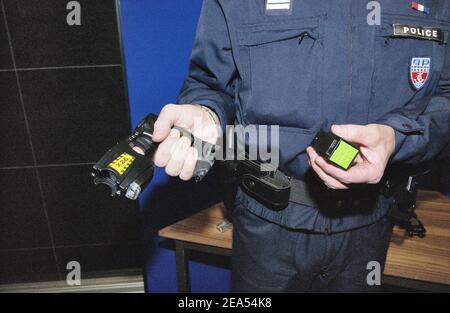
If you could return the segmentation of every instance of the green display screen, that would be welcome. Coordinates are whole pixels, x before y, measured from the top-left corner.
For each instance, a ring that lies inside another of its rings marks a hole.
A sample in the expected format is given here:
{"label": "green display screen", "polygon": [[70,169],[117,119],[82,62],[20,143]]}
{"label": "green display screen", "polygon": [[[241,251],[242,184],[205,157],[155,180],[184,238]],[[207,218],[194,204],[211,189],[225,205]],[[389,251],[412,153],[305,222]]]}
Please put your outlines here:
{"label": "green display screen", "polygon": [[336,148],[333,153],[329,159],[332,162],[336,164],[346,170],[348,169],[359,152],[359,150],[354,147],[343,140],[340,140]]}

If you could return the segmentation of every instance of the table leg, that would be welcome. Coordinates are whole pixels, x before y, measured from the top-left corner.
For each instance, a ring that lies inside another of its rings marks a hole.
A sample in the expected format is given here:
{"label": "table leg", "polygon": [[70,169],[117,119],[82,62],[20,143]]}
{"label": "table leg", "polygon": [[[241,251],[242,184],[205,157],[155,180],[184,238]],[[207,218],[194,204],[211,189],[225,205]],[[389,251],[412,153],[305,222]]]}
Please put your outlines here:
{"label": "table leg", "polygon": [[175,241],[176,263],[178,286],[179,292],[184,293],[191,293],[190,286],[188,260],[186,254],[186,249],[182,241],[176,240]]}

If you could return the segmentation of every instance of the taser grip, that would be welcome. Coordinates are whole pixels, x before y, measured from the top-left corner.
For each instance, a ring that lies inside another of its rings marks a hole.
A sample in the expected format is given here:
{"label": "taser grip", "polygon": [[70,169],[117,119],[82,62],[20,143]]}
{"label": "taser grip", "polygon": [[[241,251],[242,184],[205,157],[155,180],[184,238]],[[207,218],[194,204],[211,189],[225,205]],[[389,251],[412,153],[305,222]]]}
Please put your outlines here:
{"label": "taser grip", "polygon": [[211,169],[214,163],[215,159],[215,145],[208,142],[202,140],[195,136],[190,132],[182,127],[174,126],[173,128],[180,132],[181,136],[189,138],[191,142],[191,146],[196,149],[200,157],[197,161],[194,171],[193,176],[194,180],[197,182],[201,181]]}

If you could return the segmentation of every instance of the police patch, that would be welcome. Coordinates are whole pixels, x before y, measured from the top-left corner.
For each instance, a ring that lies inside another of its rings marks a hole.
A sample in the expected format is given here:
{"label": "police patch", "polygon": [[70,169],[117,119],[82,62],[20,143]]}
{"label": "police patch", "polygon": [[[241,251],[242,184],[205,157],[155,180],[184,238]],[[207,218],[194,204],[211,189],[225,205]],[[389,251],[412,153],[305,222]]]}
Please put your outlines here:
{"label": "police patch", "polygon": [[392,37],[406,37],[419,39],[424,40],[438,41],[441,45],[445,43],[445,35],[442,29],[438,28],[428,27],[416,26],[400,24],[393,24],[393,33]]}
{"label": "police patch", "polygon": [[416,90],[420,90],[425,85],[429,78],[431,71],[431,57],[415,57],[411,59],[410,72],[410,78],[412,84]]}

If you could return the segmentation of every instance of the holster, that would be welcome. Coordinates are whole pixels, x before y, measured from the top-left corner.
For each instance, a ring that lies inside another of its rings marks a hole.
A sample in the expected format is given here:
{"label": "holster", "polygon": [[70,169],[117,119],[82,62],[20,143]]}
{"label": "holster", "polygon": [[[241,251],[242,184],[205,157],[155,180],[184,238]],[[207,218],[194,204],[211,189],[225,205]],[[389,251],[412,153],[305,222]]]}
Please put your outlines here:
{"label": "holster", "polygon": [[388,211],[388,217],[392,223],[406,230],[409,236],[418,236],[422,239],[426,234],[426,230],[423,224],[419,219],[415,211],[419,183],[418,178],[426,173],[427,170],[419,167],[420,170],[409,171],[409,175],[405,175],[408,171],[403,171],[403,173],[397,172],[393,174],[386,180],[385,187],[383,191],[384,196],[388,198],[392,198],[393,202]]}

